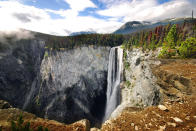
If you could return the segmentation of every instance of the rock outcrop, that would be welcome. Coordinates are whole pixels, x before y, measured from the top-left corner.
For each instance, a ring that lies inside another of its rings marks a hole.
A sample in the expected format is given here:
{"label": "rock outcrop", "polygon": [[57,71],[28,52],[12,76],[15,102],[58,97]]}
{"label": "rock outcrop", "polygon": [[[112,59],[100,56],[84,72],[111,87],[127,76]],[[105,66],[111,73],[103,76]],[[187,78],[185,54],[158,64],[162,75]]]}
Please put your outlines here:
{"label": "rock outcrop", "polygon": [[59,52],[55,51],[47,51],[40,68],[40,78],[38,82],[36,82],[41,84],[35,87],[37,88],[32,90],[29,93],[31,96],[29,100],[25,106],[30,111],[33,107],[37,107],[35,114],[37,114],[37,110],[41,116],[50,119],[54,119],[62,122],[69,123],[85,118],[89,120],[93,123],[99,123],[101,120],[104,112],[106,95],[105,95],[107,84],[107,69],[109,53],[110,47],[82,47],[69,50]]}
{"label": "rock outcrop", "polygon": [[9,47],[6,51],[2,51],[0,54],[0,99],[5,100],[12,104],[12,105],[16,107],[22,108],[25,101],[26,97],[28,91],[31,90],[33,83],[35,82],[40,70],[40,67],[44,53],[44,41],[43,41],[39,39],[31,39],[27,40],[22,40],[14,42],[9,43]]}
{"label": "rock outcrop", "polygon": [[[4,131],[11,131],[11,122],[13,122],[13,121],[17,123],[18,119],[22,116],[22,120],[25,122],[20,126],[25,126],[27,122],[30,123],[30,129],[35,130],[36,130],[41,126],[44,128],[46,128],[51,131],[74,131],[78,130],[83,131],[89,131],[90,129],[90,123],[89,121],[85,119],[81,120],[69,125],[66,125],[62,123],[52,120],[44,119],[40,118],[33,114],[29,113],[28,113],[17,108],[14,108],[10,107],[8,108],[0,109],[0,129],[2,129]],[[0,101],[0,105],[3,103],[10,105],[8,102],[1,100]]]}
{"label": "rock outcrop", "polygon": [[134,49],[131,51],[124,51],[124,77],[125,81],[121,85],[121,103],[114,112],[113,111],[112,118],[113,118],[120,114],[125,108],[130,107],[144,107],[152,105],[156,105],[160,102],[160,98],[159,87],[156,82],[156,78],[152,73],[152,71],[150,67],[150,64],[160,64],[160,62],[158,61],[151,60],[155,54],[151,52],[145,53],[144,51],[143,53],[141,49]]}
{"label": "rock outcrop", "polygon": [[0,101],[0,109],[5,109],[12,108],[12,107],[8,102],[1,100]]}

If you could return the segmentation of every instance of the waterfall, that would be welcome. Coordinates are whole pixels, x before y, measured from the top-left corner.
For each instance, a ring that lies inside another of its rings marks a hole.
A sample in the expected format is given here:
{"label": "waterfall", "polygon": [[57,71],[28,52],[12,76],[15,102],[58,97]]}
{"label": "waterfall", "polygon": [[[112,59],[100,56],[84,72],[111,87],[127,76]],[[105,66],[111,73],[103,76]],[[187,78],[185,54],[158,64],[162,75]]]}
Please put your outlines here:
{"label": "waterfall", "polygon": [[122,49],[119,47],[113,47],[112,49],[111,47],[109,58],[108,72],[107,81],[107,97],[105,113],[104,120],[105,121],[109,118],[112,113],[120,103],[120,84],[122,77],[121,77],[123,70],[123,60],[122,62],[123,56],[123,49]]}

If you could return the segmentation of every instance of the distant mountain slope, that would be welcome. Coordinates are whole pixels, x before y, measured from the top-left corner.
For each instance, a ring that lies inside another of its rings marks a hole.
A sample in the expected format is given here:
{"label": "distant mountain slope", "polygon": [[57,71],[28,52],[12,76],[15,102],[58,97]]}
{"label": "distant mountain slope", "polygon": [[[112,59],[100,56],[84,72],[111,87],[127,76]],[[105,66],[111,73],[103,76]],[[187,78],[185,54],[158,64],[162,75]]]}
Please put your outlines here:
{"label": "distant mountain slope", "polygon": [[96,34],[96,32],[94,31],[82,31],[80,32],[74,32],[69,35],[70,36],[75,36],[83,34]]}
{"label": "distant mountain slope", "polygon": [[168,23],[175,24],[179,24],[185,22],[183,21],[188,21],[192,19],[190,18],[175,18],[171,19],[167,19],[157,22],[153,23],[144,21],[144,22],[137,21],[133,21],[129,22],[126,23],[113,33],[116,34],[127,34],[136,32],[146,29],[150,29],[156,27],[156,26],[165,25],[170,24]]}

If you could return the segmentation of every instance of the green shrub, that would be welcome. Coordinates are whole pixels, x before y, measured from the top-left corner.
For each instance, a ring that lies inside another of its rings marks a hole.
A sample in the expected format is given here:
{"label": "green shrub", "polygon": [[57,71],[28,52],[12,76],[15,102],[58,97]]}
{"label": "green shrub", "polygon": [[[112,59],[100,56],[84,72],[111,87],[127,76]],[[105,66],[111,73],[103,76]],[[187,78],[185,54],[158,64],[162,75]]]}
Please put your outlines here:
{"label": "green shrub", "polygon": [[126,61],[124,64],[125,64],[125,69],[129,69],[130,64],[128,64],[130,63]]}
{"label": "green shrub", "polygon": [[45,51],[44,58],[48,57],[48,53],[49,52]]}
{"label": "green shrub", "polygon": [[145,51],[147,48],[147,43],[145,41],[143,45],[143,50]]}
{"label": "green shrub", "polygon": [[130,81],[126,81],[125,84],[126,87],[129,87],[131,85]]}
{"label": "green shrub", "polygon": [[183,42],[179,48],[179,53],[182,58],[196,58],[196,38],[192,37],[187,38],[184,42]]}
{"label": "green shrub", "polygon": [[156,46],[156,48],[163,46],[162,45],[162,41],[160,40]]}
{"label": "green shrub", "polygon": [[154,41],[152,41],[149,46],[149,49],[154,50],[156,49],[156,45],[155,45]]}
{"label": "green shrub", "polygon": [[163,46],[161,51],[158,57],[161,58],[171,58],[171,57],[176,55],[176,50],[172,49],[168,48],[170,47]]}
{"label": "green shrub", "polygon": [[[32,131],[34,130],[30,129],[30,122],[27,122],[25,125],[24,122],[22,115],[20,115],[16,123],[13,121],[11,121],[11,131]],[[46,128],[42,129],[44,128],[41,126],[39,127],[38,127],[37,131],[48,131],[48,129]]]}
{"label": "green shrub", "polygon": [[122,49],[126,49],[126,46],[125,48],[126,44],[124,42],[121,46]]}
{"label": "green shrub", "polygon": [[45,127],[44,130],[42,126],[39,126],[37,131],[48,131],[47,127],[46,129]]}
{"label": "green shrub", "polygon": [[123,56],[123,58],[126,59],[127,57],[127,53],[124,49]]}

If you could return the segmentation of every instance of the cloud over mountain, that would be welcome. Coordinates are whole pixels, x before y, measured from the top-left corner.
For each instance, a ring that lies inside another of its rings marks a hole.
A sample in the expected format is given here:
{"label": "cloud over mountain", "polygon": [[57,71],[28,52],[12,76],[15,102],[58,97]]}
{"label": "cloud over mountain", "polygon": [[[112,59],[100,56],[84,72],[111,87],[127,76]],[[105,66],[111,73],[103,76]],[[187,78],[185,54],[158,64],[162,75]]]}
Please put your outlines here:
{"label": "cloud over mountain", "polygon": [[[35,31],[56,35],[68,35],[73,32],[88,31],[95,31],[99,33],[110,33],[117,29],[124,23],[128,21],[139,20],[157,20],[174,17],[186,17],[191,16],[191,11],[196,5],[196,1],[184,0],[163,0],[164,2],[160,3],[160,1],[154,0],[90,0],[54,0],[54,3],[56,3],[56,8],[52,8],[53,6],[52,4],[50,9],[46,4],[51,4],[43,0],[38,1],[36,0],[4,0],[0,2],[0,17],[2,18],[0,24],[0,30],[13,30],[18,28],[22,28]],[[65,8],[58,7],[59,4],[67,4],[67,7]]]}

